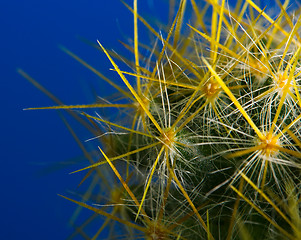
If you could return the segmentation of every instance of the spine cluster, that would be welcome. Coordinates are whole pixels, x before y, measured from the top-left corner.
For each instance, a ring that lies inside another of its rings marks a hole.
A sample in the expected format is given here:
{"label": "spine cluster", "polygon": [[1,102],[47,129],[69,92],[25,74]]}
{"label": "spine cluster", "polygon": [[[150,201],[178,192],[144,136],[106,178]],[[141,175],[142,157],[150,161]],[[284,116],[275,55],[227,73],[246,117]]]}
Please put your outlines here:
{"label": "spine cluster", "polygon": [[[85,179],[91,179],[91,186],[82,200],[64,197],[95,213],[83,224],[82,228],[100,216],[106,219],[94,232],[89,233],[89,239],[102,239],[103,230],[109,230],[109,239],[269,239],[301,239],[300,193],[301,133],[301,68],[300,64],[301,48],[300,28],[301,24],[300,10],[289,1],[275,1],[272,9],[256,3],[252,0],[238,1],[234,6],[224,0],[209,0],[205,1],[183,0],[176,3],[175,15],[168,26],[158,32],[139,14],[137,0],[133,0],[133,7],[126,5],[134,17],[134,36],[132,44],[128,45],[133,54],[133,59],[125,60],[131,70],[118,68],[119,57],[98,42],[98,46],[111,63],[117,79],[112,80],[103,76],[81,59],[66,49],[66,52],[99,75],[119,92],[120,97],[88,105],[61,105],[43,109],[77,109],[82,119],[92,128],[92,132],[100,143],[97,157],[90,156],[90,164],[76,172],[83,171],[87,173]],[[140,21],[157,40],[155,45],[146,46],[139,42],[138,25]],[[87,113],[86,108],[97,108],[103,113],[102,109],[109,108],[120,114],[113,114]],[[92,189],[100,184],[101,188],[97,193]]]}

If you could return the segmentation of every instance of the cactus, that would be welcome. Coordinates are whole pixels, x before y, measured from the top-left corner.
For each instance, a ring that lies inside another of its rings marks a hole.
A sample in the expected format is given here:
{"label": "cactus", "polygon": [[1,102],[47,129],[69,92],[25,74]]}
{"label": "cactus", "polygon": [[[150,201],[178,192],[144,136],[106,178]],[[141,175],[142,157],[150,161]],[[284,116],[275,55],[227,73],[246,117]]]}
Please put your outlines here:
{"label": "cactus", "polygon": [[[58,102],[58,106],[35,108],[40,109],[65,109],[88,127],[98,143],[97,156],[84,151],[90,163],[73,173],[86,171],[83,181],[92,180],[82,199],[76,200],[72,197],[61,196],[94,213],[81,226],[81,232],[99,216],[105,217],[104,222],[96,226],[95,232],[80,233],[87,239],[100,239],[104,228],[111,232],[108,239],[301,239],[300,195],[301,121],[300,71],[301,39],[299,32],[301,21],[300,9],[292,6],[290,1],[276,1],[278,12],[269,5],[265,8],[251,0],[239,1],[233,6],[224,0],[197,1],[193,0],[170,1],[171,9],[175,6],[175,16],[164,31],[158,32],[138,13],[138,2],[134,0],[133,7],[124,4],[134,15],[134,36],[132,45],[126,45],[133,53],[133,59],[124,60],[130,69],[122,69],[118,67],[119,56],[108,50],[98,41],[96,48],[100,49],[107,58],[116,74],[116,80],[108,79],[83,60],[68,50],[64,51],[112,85],[118,91],[119,97],[84,105],[64,105]],[[156,44],[145,46],[139,42],[138,20],[156,37]],[[102,113],[88,113],[87,108],[94,108]],[[117,117],[106,108],[112,108],[120,113]],[[185,17],[189,10],[190,16],[189,21]],[[29,79],[28,75],[21,71],[22,75]],[[99,184],[100,189],[94,189]]]}

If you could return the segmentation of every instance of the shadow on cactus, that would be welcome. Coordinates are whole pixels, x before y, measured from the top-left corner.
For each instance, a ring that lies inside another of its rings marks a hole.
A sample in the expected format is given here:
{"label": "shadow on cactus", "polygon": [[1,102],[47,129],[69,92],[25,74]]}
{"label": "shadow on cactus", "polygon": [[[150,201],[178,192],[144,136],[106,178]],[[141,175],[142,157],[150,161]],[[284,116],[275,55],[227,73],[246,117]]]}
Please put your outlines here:
{"label": "shadow on cactus", "polygon": [[[301,239],[300,197],[301,121],[300,71],[301,39],[299,33],[301,22],[300,9],[289,1],[276,1],[270,6],[264,6],[251,0],[242,1],[232,4],[224,0],[190,1],[183,0],[179,2],[170,0],[170,11],[175,13],[174,18],[158,32],[139,14],[137,0],[133,0],[133,7],[125,4],[134,17],[134,37],[132,42],[124,45],[133,52],[133,59],[124,60],[130,69],[120,69],[117,64],[121,59],[117,54],[106,49],[99,41],[96,47],[104,53],[122,84],[107,78],[69,50],[62,49],[68,54],[114,87],[120,95],[116,99],[82,105],[64,105],[20,69],[20,74],[35,84],[59,105],[51,107],[43,107],[34,109],[65,109],[88,128],[99,146],[96,156],[88,152],[74,135],[90,163],[73,173],[86,171],[83,181],[90,181],[90,186],[78,201],[71,197],[61,196],[79,205],[73,221],[80,217],[79,212],[84,208],[89,209],[92,215],[78,227],[70,239],[80,234],[86,239],[100,239],[103,229],[109,229],[109,239]],[[138,29],[139,20],[156,39],[156,43],[146,46],[139,42]],[[117,119],[102,110],[112,107],[121,112]],[[100,216],[104,217],[103,223],[88,231],[88,226]],[[89,113],[87,108],[93,108],[97,112]],[[96,185],[102,189],[96,191]]]}

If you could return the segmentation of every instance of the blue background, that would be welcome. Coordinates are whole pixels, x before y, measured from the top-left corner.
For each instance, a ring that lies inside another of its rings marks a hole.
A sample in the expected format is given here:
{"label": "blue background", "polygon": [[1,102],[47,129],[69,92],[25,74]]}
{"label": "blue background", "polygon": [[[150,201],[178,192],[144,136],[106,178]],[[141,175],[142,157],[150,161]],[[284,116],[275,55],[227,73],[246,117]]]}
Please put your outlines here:
{"label": "blue background", "polygon": [[[133,36],[133,19],[132,15],[119,0],[104,1],[100,0],[79,1],[63,0],[29,0],[25,1],[11,0],[9,1],[0,1],[0,43],[1,63],[0,67],[1,129],[0,145],[1,149],[0,184],[1,188],[0,213],[0,239],[64,239],[72,233],[74,228],[67,224],[75,208],[74,204],[57,196],[75,190],[82,176],[68,173],[78,169],[70,164],[52,171],[45,171],[55,163],[70,162],[82,155],[81,151],[56,112],[52,111],[23,111],[22,108],[54,105],[52,101],[18,74],[16,69],[21,68],[58,97],[66,104],[76,104],[93,103],[92,88],[101,96],[106,96],[110,94],[110,87],[57,47],[63,45],[81,57],[111,78],[117,78],[114,74],[108,70],[111,66],[104,54],[82,42],[78,37],[83,37],[95,43],[98,38],[106,48],[115,50],[132,59],[132,55],[122,47],[118,40],[126,41]],[[151,21],[160,16],[162,22],[167,22],[167,0],[145,0],[139,1],[139,13]],[[91,136],[88,132],[73,121],[72,125],[83,142]],[[140,39],[146,43],[147,36],[140,27]],[[126,1],[129,5],[133,1]]]}
{"label": "blue background", "polygon": [[[68,223],[76,205],[56,195],[59,194],[68,195],[68,191],[74,191],[83,175],[77,174],[69,175],[76,167],[70,165],[45,173],[54,163],[69,162],[83,154],[56,112],[44,110],[40,111],[23,111],[22,108],[54,105],[52,101],[16,72],[17,68],[21,68],[66,104],[77,104],[92,103],[94,99],[91,89],[96,90],[98,95],[105,96],[110,95],[111,88],[97,77],[57,47],[62,45],[74,52],[101,71],[112,78],[117,77],[108,70],[111,66],[104,54],[82,42],[78,37],[83,37],[95,43],[98,38],[106,48],[115,50],[127,56],[131,56],[117,40],[125,41],[133,36],[133,19],[132,15],[119,0],[104,1],[98,0],[81,1],[61,0],[29,0],[25,1],[18,0],[0,1],[0,41],[1,63],[0,67],[1,107],[1,155],[0,178],[1,193],[0,208],[0,239],[66,239],[74,230]],[[151,18],[157,11],[152,1],[139,1],[139,11]],[[73,121],[72,125],[82,142],[92,136]],[[162,6],[168,7],[165,1],[157,1]],[[126,3],[131,4],[131,0]]]}

